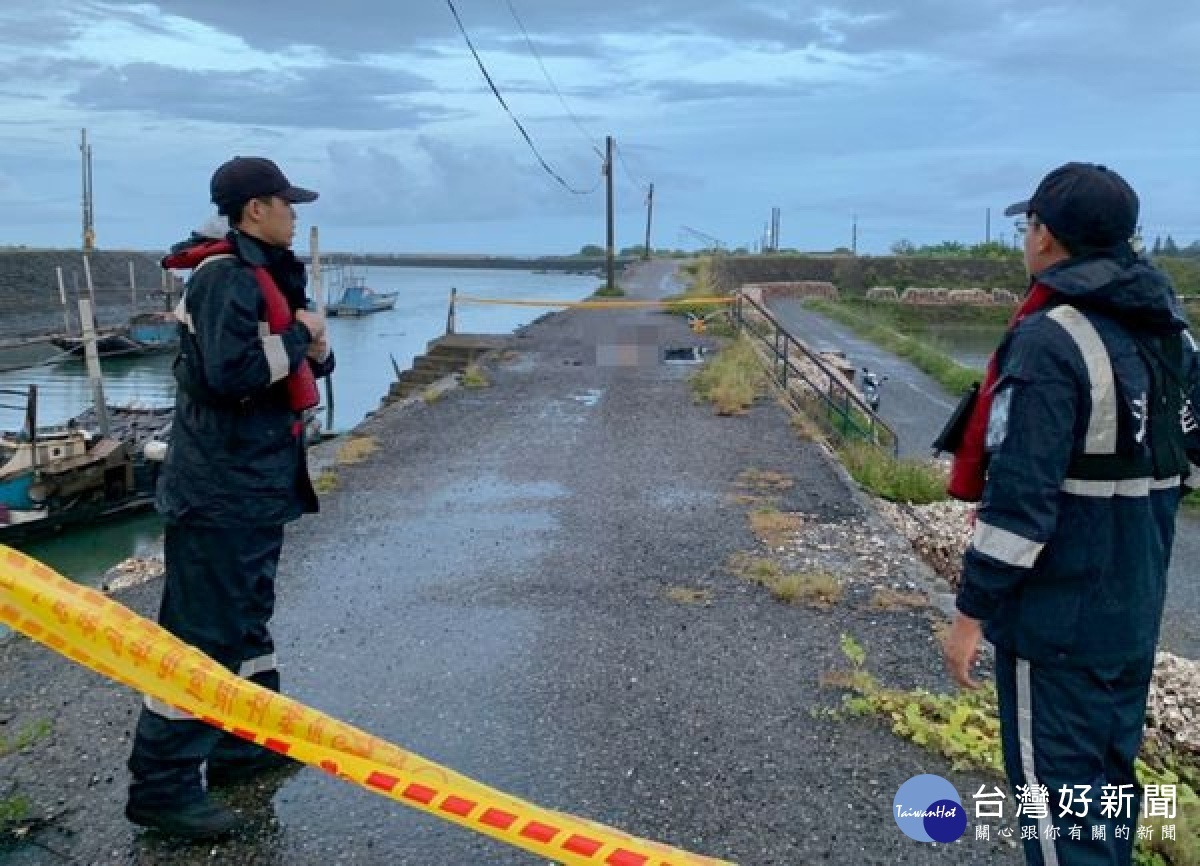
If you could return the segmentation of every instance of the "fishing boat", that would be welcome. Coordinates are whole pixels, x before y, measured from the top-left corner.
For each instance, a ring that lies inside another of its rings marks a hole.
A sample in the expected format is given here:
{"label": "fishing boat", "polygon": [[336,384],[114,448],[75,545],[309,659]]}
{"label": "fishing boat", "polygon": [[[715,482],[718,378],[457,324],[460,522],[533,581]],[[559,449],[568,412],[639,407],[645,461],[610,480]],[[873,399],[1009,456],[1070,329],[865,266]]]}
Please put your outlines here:
{"label": "fishing boat", "polygon": [[394,292],[384,293],[377,292],[366,285],[365,277],[355,275],[344,267],[330,266],[329,273],[331,280],[331,294],[337,293],[338,299],[329,303],[325,309],[328,316],[362,316],[392,309],[395,305],[398,293]]}
{"label": "fishing boat", "polygon": [[[0,389],[0,397],[25,397],[25,426],[18,432],[0,434],[0,542],[15,543],[57,531],[71,524],[87,523],[149,508],[152,504],[160,463],[165,457],[170,424],[169,410],[117,410],[109,434],[103,434],[90,425],[86,413],[59,427],[41,428],[37,425],[37,387],[31,385],[27,391]],[[9,409],[20,408],[12,404],[0,404]]]}

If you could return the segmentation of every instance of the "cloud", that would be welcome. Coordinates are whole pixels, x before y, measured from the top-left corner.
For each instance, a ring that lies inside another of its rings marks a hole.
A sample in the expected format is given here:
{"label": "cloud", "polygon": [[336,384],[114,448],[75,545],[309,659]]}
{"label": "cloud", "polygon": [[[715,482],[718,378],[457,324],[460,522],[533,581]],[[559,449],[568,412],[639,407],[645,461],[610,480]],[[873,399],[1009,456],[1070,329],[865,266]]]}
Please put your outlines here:
{"label": "cloud", "polygon": [[232,124],[258,123],[266,126],[371,130],[406,129],[453,116],[453,112],[420,99],[418,95],[432,88],[431,82],[414,74],[346,63],[317,68],[278,71],[252,70],[239,72],[184,70],[151,63],[135,63],[94,72],[84,78],[69,100],[76,106],[92,111],[132,111],[168,118],[182,118]]}
{"label": "cloud", "polygon": [[[485,144],[468,144],[424,134],[408,144],[398,141],[389,146],[338,141],[328,146],[331,174],[321,195],[324,212],[340,223],[358,225],[390,225],[518,220],[528,215],[587,214],[602,206],[598,195],[579,196],[570,194],[550,179],[521,149]],[[569,182],[593,188],[588,173],[595,177],[599,168],[570,162],[556,167]]]}

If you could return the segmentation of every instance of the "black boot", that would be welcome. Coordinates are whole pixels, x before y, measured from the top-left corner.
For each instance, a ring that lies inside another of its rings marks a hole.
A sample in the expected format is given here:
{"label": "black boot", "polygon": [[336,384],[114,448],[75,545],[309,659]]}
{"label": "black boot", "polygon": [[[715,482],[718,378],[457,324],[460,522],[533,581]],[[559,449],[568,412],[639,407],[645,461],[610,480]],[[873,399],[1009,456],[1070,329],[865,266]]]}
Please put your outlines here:
{"label": "black boot", "polygon": [[126,817],[133,823],[171,835],[196,840],[207,840],[216,839],[229,835],[243,826],[243,821],[236,813],[212,800],[207,794],[202,797],[182,805],[166,803],[160,804],[147,804],[130,800],[126,807]]}

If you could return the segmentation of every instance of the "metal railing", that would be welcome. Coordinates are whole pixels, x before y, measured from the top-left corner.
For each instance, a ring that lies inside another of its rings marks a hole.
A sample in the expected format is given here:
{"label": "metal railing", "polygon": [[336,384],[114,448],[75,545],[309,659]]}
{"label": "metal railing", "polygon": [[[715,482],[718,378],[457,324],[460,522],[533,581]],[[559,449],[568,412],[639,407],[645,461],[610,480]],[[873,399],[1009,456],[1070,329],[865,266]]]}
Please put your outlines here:
{"label": "metal railing", "polygon": [[[739,292],[733,306],[734,321],[737,328],[760,342],[766,349],[771,360],[770,373],[784,394],[831,433],[845,441],[865,441],[878,446],[889,448],[895,456],[899,445],[897,433],[873,411],[835,368],[792,335],[776,317],[761,304]],[[818,380],[809,372],[813,367],[821,374]],[[795,385],[800,385],[801,394],[796,394]]]}

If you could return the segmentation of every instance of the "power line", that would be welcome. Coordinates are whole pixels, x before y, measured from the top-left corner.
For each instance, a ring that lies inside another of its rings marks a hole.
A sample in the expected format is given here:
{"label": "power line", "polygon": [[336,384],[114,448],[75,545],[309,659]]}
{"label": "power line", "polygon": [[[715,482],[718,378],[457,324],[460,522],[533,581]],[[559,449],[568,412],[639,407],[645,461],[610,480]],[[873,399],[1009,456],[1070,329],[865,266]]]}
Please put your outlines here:
{"label": "power line", "polygon": [[493,81],[471,39],[452,0],[446,0],[460,31],[467,45],[475,59],[484,77],[496,98],[515,124],[543,169],[562,186],[570,192],[577,195],[587,195],[593,193],[599,188],[599,183],[590,190],[580,190],[573,187],[564,180],[546,161],[541,155],[529,134],[509,107]]}
{"label": "power line", "polygon": [[627,178],[634,187],[641,191],[645,191],[649,187],[647,183],[639,181],[635,178],[623,156],[623,149],[618,145],[616,148],[618,159]]}
{"label": "power line", "polygon": [[599,156],[603,156],[597,139],[582,123],[569,106],[560,90],[548,71],[540,55],[532,41],[526,28],[511,0],[506,0],[509,9],[524,37],[526,44],[539,66],[546,80],[551,87],[570,119]]}

